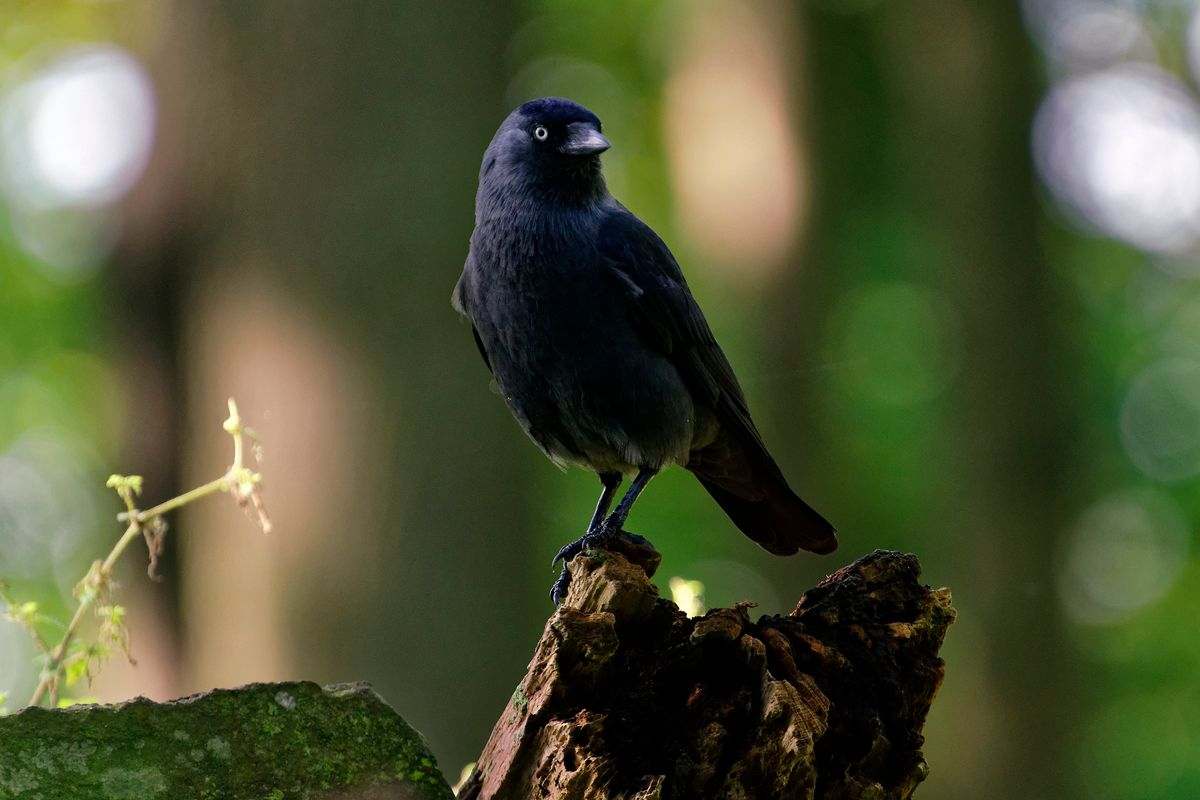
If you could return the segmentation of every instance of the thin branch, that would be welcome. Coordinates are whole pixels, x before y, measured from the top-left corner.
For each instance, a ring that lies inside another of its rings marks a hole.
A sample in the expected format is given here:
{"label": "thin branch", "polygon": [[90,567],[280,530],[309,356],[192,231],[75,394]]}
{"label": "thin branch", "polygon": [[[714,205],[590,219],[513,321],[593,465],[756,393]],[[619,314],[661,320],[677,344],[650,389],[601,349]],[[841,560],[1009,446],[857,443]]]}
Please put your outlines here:
{"label": "thin branch", "polygon": [[133,498],[141,491],[141,476],[111,476],[108,485],[116,490],[128,509],[117,517],[128,523],[126,530],[103,561],[95,563],[75,589],[78,605],[58,644],[51,650],[36,630],[32,630],[35,640],[48,657],[37,686],[29,702],[31,706],[39,705],[48,694],[52,705],[56,702],[58,690],[64,668],[70,654],[70,647],[87,612],[111,585],[111,575],[116,562],[132,542],[140,536],[146,538],[150,551],[151,571],[156,556],[150,543],[158,539],[146,535],[149,529],[161,522],[162,515],[208,496],[222,492],[232,492],[241,507],[252,501],[264,532],[270,532],[272,525],[260,495],[261,475],[246,468],[243,463],[243,435],[254,435],[244,428],[235,402],[231,397],[228,402],[230,414],[223,427],[234,439],[234,461],[223,476],[143,511],[137,509]]}

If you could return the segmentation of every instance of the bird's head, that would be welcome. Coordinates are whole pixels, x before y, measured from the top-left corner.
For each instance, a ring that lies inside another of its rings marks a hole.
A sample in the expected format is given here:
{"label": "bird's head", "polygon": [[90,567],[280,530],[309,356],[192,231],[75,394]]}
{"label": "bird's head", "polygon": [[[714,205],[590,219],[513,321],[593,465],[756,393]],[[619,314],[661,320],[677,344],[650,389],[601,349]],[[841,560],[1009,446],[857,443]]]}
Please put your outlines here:
{"label": "bird's head", "polygon": [[601,122],[595,114],[583,106],[563,98],[542,98],[525,103],[511,113],[497,131],[484,156],[480,174],[480,188],[533,191],[555,201],[568,202],[593,200],[605,193],[599,157],[611,144],[601,133]]}

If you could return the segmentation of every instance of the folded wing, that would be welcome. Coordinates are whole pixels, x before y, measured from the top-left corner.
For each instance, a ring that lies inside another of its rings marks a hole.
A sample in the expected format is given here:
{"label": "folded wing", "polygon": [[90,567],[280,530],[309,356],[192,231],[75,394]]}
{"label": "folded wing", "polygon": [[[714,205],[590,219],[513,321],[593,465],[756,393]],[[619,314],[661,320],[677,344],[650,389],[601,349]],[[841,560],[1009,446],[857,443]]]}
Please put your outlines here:
{"label": "folded wing", "polygon": [[628,314],[646,344],[669,357],[697,402],[712,408],[721,426],[716,441],[693,453],[687,466],[742,532],[772,553],[788,555],[803,549],[818,553],[832,552],[837,545],[834,527],[792,491],[766,448],[750,416],[742,390],[669,249],[651,229],[626,210],[619,207],[608,214],[600,230],[600,251],[606,258],[613,278],[623,290]]}

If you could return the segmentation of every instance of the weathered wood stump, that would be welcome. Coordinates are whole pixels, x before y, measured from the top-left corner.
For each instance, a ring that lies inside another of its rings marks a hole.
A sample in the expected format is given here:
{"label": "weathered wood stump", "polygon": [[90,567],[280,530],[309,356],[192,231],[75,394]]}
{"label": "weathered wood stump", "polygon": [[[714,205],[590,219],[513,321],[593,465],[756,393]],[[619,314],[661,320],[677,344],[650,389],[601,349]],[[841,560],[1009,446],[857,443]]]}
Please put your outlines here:
{"label": "weathered wood stump", "polygon": [[749,603],[689,618],[649,583],[659,557],[650,549],[622,542],[618,550],[583,553],[572,562],[573,581],[568,598],[549,620],[526,674],[488,740],[474,773],[459,792],[460,800],[733,798],[909,798],[927,773],[921,729],[945,668],[937,653],[954,615],[949,591],[921,586],[916,556],[879,550],[836,572],[804,595],[790,615],[749,618]]}

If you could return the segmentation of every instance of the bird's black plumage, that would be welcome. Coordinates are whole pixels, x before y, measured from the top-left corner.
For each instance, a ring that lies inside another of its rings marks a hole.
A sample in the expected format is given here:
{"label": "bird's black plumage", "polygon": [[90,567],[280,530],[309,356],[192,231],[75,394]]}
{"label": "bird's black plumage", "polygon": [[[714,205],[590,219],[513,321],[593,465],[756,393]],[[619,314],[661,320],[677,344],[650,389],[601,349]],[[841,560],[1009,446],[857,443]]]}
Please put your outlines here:
{"label": "bird's black plumage", "polygon": [[[522,105],[503,122],[484,155],[476,201],[476,225],[465,267],[453,294],[453,305],[471,320],[476,343],[514,416],[537,445],[556,463],[575,463],[599,474],[605,490],[586,536],[559,552],[563,558],[618,531],[637,495],[654,474],[674,462],[689,468],[744,533],[773,553],[830,552],[837,546],[833,527],[791,491],[751,420],[743,393],[669,249],[653,231],[608,194],[598,157],[608,147],[595,114],[567,99],[545,98]],[[621,474],[637,473],[637,478],[612,515],[605,517]],[[554,594],[558,601],[567,580],[566,568]]]}

